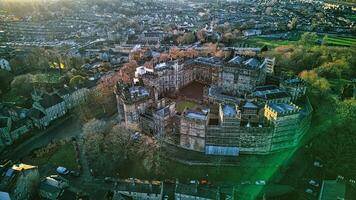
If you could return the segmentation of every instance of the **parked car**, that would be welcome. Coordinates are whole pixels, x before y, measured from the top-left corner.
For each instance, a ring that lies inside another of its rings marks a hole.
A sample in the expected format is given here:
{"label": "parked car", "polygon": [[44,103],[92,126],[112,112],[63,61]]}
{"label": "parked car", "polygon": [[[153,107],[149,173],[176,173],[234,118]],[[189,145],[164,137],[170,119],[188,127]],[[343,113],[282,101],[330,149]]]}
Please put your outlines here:
{"label": "parked car", "polygon": [[254,183],[257,185],[266,185],[266,181],[264,180],[258,180]]}
{"label": "parked car", "polygon": [[313,165],[316,167],[321,168],[324,166],[318,161],[314,161]]}
{"label": "parked car", "polygon": [[313,196],[317,196],[317,193],[312,190],[313,189],[307,188],[305,191],[305,193],[309,194]]}
{"label": "parked car", "polygon": [[203,185],[208,185],[211,183],[206,179],[202,179],[201,181],[200,179],[200,184]]}
{"label": "parked car", "polygon": [[60,174],[65,175],[69,174],[69,170],[64,167],[60,166],[58,168],[57,166],[56,172]]}
{"label": "parked car", "polygon": [[104,180],[104,182],[108,183],[112,183],[116,181],[115,180],[113,177],[105,177]]}
{"label": "parked car", "polygon": [[309,184],[316,187],[319,187],[319,182],[318,184],[315,180],[311,180],[310,179]]}
{"label": "parked car", "polygon": [[74,170],[70,171],[70,175],[74,177],[79,177],[80,175],[80,173],[76,171],[72,171]]}
{"label": "parked car", "polygon": [[251,184],[251,181],[244,181],[240,183],[242,184],[241,185]]}

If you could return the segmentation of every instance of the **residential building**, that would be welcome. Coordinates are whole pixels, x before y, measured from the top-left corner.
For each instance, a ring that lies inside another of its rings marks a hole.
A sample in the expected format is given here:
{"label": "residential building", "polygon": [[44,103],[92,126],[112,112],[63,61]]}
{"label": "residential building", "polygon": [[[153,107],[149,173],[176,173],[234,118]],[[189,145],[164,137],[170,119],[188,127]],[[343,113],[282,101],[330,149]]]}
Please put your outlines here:
{"label": "residential building", "polygon": [[204,151],[205,147],[205,137],[206,129],[208,121],[208,116],[209,110],[191,110],[185,109],[182,114],[180,120],[180,146],[184,147],[185,148],[194,150],[199,151]]}
{"label": "residential building", "polygon": [[18,107],[14,106],[8,106],[0,105],[0,134],[1,132],[0,139],[0,146],[3,146],[10,145],[15,141],[25,134],[31,131],[33,127],[33,123],[28,114],[28,109]]}
{"label": "residential building", "polygon": [[0,166],[0,168],[2,175],[0,178],[0,188],[1,196],[6,196],[5,200],[18,200],[31,199],[36,193],[39,182],[39,174],[37,166],[33,166],[25,164],[16,164],[11,166],[10,161]]}
{"label": "residential building", "polygon": [[266,70],[266,63],[261,61],[256,57],[248,58],[240,56],[236,56],[228,62],[228,64],[223,67],[219,77],[219,81],[218,85],[223,91],[225,93],[233,95],[244,95],[251,92],[255,90],[256,86],[261,85],[265,83],[267,71]]}
{"label": "residential building", "polygon": [[6,70],[7,71],[11,71],[11,67],[9,61],[8,61],[5,59],[1,58],[0,61],[0,69]]}
{"label": "residential building", "polygon": [[32,93],[33,105],[30,111],[30,115],[34,122],[34,125],[38,128],[43,128],[49,125],[51,121],[61,117],[66,114],[67,110],[65,102],[57,93],[54,93],[50,94],[44,91],[33,90],[35,91]]}

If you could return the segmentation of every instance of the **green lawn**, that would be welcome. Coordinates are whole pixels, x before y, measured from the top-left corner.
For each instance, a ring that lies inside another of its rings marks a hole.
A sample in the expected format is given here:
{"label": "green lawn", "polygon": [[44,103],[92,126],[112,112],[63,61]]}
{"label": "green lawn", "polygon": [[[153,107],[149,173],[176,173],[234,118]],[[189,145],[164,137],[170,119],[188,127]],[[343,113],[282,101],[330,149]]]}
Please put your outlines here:
{"label": "green lawn", "polygon": [[56,148],[55,150],[39,158],[32,158],[33,165],[34,164],[39,166],[48,165],[54,167],[59,166],[63,166],[69,169],[74,170],[78,170],[78,164],[76,160],[76,151],[72,143],[70,142]]}
{"label": "green lawn", "polygon": [[356,44],[356,38],[341,37],[333,36],[328,36],[326,42],[328,43],[326,44],[333,45],[350,46],[355,46]]}
{"label": "green lawn", "polygon": [[274,48],[279,46],[286,45],[294,44],[298,41],[291,40],[273,39],[264,38],[258,37],[252,37],[254,38],[250,38],[239,41],[237,41],[232,45],[235,47],[261,47],[266,46]]}
{"label": "green lawn", "polygon": [[176,110],[179,112],[183,112],[185,108],[192,108],[196,106],[197,104],[195,102],[189,101],[179,101],[181,102],[177,102],[176,106]]}
{"label": "green lawn", "polygon": [[62,75],[57,72],[51,72],[49,73],[38,73],[33,75],[32,82],[37,83],[43,83],[54,84],[59,83],[62,76]]}
{"label": "green lawn", "polygon": [[346,18],[355,22],[356,22],[356,15],[347,15]]}

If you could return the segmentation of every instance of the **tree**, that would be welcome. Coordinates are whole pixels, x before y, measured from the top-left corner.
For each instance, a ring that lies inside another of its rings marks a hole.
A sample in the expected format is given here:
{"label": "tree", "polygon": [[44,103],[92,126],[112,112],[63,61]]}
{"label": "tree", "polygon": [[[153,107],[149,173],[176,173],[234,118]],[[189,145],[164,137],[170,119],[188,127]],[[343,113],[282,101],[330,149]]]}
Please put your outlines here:
{"label": "tree", "polygon": [[270,6],[266,8],[265,12],[267,15],[271,15],[273,10],[272,7],[271,8]]}
{"label": "tree", "polygon": [[202,42],[205,42],[207,37],[206,31],[202,29],[198,31],[197,30],[196,35],[198,40]]}
{"label": "tree", "polygon": [[184,35],[183,36],[179,36],[177,39],[177,43],[182,44],[190,44],[194,42],[195,41],[195,37],[194,33],[184,33]]}
{"label": "tree", "polygon": [[74,76],[70,79],[69,84],[71,87],[76,87],[81,84],[83,84],[86,79],[86,78],[80,75],[75,75],[77,76]]}
{"label": "tree", "polygon": [[17,76],[16,76],[11,83],[11,90],[13,90],[13,92],[19,96],[30,96],[31,93],[33,89],[33,75],[29,74],[25,74]]}
{"label": "tree", "polygon": [[303,33],[299,41],[300,44],[303,45],[309,46],[315,44],[315,43],[318,38],[317,34],[313,32],[306,32],[304,33]]}
{"label": "tree", "polygon": [[297,18],[295,17],[293,17],[292,20],[290,20],[287,26],[288,26],[289,30],[294,30],[296,28],[297,24]]}
{"label": "tree", "polygon": [[313,70],[305,70],[301,72],[299,76],[300,76],[301,80],[302,79],[308,83],[315,89],[322,93],[324,93],[330,90],[330,85],[328,81],[324,78],[319,77],[317,73]]}
{"label": "tree", "polygon": [[350,78],[351,73],[351,69],[348,63],[343,59],[340,59],[324,64],[316,69],[316,72],[321,76],[328,78]]}
{"label": "tree", "polygon": [[10,86],[14,76],[9,72],[5,70],[0,69],[0,96],[3,92],[4,94],[9,88],[10,90]]}

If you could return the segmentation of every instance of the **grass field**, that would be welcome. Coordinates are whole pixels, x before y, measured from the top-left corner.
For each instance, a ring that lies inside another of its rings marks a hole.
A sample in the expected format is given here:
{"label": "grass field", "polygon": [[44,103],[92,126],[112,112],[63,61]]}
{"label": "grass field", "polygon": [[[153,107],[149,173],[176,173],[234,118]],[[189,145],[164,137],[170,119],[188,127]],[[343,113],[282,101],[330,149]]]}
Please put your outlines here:
{"label": "grass field", "polygon": [[356,15],[349,15],[345,17],[348,19],[356,22]]}
{"label": "grass field", "polygon": [[196,106],[197,104],[191,101],[179,101],[181,102],[177,102],[176,106],[176,110],[181,113],[182,112],[183,112],[185,108],[192,108]]}
{"label": "grass field", "polygon": [[46,165],[50,168],[54,168],[58,166],[63,166],[69,169],[74,170],[78,170],[78,164],[76,160],[76,152],[72,143],[69,142],[56,148],[53,152],[46,154],[42,157],[38,158],[31,158],[32,162],[31,164],[42,166]]}
{"label": "grass field", "polygon": [[275,39],[271,39],[259,37],[251,37],[253,38],[244,39],[246,40],[237,41],[232,45],[235,47],[261,47],[266,46],[272,48],[278,47],[278,46],[294,44],[298,41],[294,40],[289,40]]}
{"label": "grass field", "polygon": [[356,46],[356,38],[341,37],[333,36],[328,36],[326,40],[326,42],[328,45],[332,45],[349,46]]}
{"label": "grass field", "polygon": [[52,72],[48,73],[38,73],[33,75],[32,78],[32,82],[37,83],[41,83],[54,84],[59,83],[62,76],[62,75],[56,72]]}

